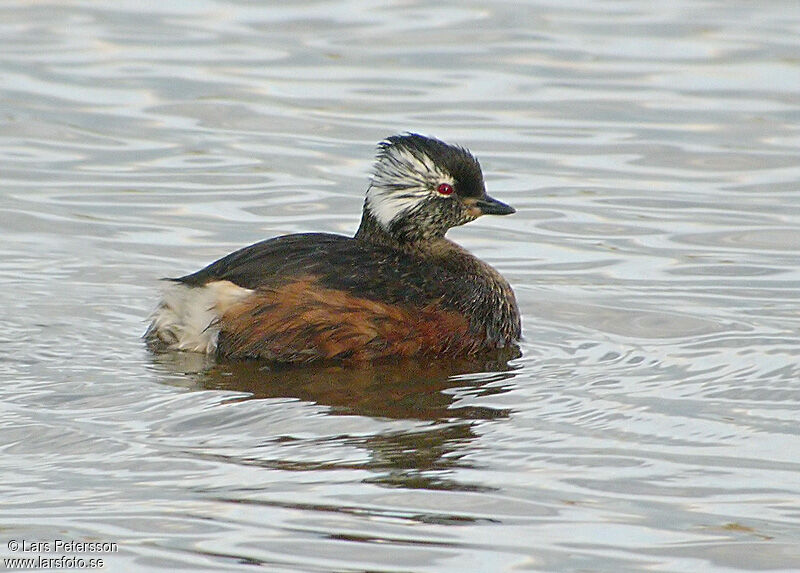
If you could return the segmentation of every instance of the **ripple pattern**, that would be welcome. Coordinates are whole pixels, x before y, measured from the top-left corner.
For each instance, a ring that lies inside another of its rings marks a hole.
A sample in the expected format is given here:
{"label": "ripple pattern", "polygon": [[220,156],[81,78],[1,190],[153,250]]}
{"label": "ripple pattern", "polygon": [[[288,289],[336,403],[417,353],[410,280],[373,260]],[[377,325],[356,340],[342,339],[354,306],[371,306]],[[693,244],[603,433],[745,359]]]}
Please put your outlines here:
{"label": "ripple pattern", "polygon": [[[800,569],[800,428],[800,259],[799,7],[796,2],[526,2],[370,3],[354,0],[266,3],[220,0],[163,3],[11,0],[0,6],[0,411],[0,479],[3,525],[0,547],[10,538],[116,541],[121,551],[106,556],[109,570],[314,571],[794,571]],[[523,356],[507,365],[404,363],[351,371],[335,368],[277,371],[260,364],[218,364],[197,355],[149,355],[138,338],[157,297],[158,277],[188,273],[237,247],[277,234],[313,230],[350,233],[356,228],[375,142],[403,130],[420,131],[468,146],[481,158],[490,192],[518,208],[517,216],[456,228],[450,236],[502,270],[517,290],[524,322]]]}

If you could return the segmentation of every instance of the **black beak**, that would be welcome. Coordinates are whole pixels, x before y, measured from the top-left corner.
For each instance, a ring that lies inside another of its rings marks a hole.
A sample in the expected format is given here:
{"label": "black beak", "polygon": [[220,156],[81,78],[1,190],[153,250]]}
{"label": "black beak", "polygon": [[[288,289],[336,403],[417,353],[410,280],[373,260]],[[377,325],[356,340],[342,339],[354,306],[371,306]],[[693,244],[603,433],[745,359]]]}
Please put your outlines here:
{"label": "black beak", "polygon": [[487,195],[475,202],[475,206],[481,211],[481,214],[488,215],[508,215],[517,212],[514,208]]}

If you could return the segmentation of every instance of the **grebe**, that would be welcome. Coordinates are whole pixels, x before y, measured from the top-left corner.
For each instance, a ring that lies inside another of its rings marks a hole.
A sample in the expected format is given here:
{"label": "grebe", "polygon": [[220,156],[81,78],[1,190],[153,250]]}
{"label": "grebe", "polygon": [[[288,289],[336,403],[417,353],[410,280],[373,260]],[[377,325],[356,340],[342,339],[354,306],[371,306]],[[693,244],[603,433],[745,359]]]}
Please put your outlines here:
{"label": "grebe", "polygon": [[323,233],[293,234],[262,241],[232,253],[197,272],[172,280],[153,316],[144,338],[155,347],[215,354],[227,358],[255,358],[284,363],[324,361],[361,362],[391,357],[465,357],[515,348],[521,332],[520,317],[514,294],[508,282],[492,267],[444,237],[449,228],[470,222],[483,214],[508,215],[515,209],[487,195],[479,162],[468,150],[426,136],[411,133],[389,137],[378,145],[377,159],[364,204],[361,223],[354,237]]}

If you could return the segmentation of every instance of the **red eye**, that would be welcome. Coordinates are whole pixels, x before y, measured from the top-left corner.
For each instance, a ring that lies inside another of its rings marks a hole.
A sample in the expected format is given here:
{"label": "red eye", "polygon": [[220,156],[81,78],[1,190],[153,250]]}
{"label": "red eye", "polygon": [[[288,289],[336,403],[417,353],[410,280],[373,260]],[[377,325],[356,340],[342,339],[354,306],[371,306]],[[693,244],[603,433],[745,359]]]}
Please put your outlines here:
{"label": "red eye", "polygon": [[438,186],[437,191],[439,194],[447,196],[447,195],[451,195],[454,191],[452,186],[447,183],[443,183]]}

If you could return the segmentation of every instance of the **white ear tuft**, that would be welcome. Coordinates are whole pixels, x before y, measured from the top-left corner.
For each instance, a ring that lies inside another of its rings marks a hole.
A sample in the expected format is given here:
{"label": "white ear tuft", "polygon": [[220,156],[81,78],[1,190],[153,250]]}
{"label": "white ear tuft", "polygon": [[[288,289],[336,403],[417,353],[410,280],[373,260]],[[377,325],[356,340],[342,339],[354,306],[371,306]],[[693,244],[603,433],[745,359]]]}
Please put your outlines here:
{"label": "white ear tuft", "polygon": [[368,210],[387,231],[396,218],[411,211],[426,199],[435,194],[436,187],[442,183],[454,184],[452,177],[437,166],[433,160],[424,153],[412,151],[401,145],[393,145],[385,147],[376,164],[371,184],[367,192],[366,203]]}

